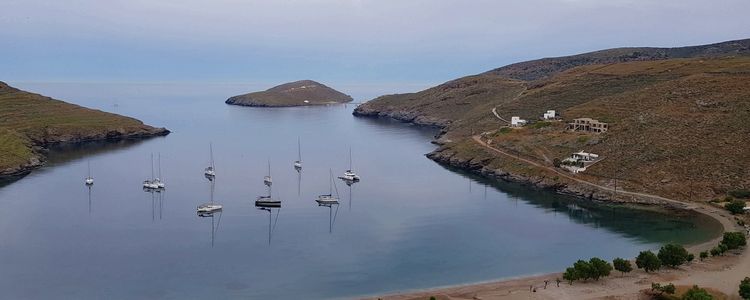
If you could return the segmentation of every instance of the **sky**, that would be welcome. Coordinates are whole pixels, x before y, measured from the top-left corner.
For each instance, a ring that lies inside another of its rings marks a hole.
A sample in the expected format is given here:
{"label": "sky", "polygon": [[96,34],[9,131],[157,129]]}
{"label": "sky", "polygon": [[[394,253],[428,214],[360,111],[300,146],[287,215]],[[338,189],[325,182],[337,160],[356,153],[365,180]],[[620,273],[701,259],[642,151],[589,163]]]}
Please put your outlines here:
{"label": "sky", "polygon": [[461,0],[274,0],[262,1],[217,0],[209,1],[187,0],[49,0],[0,0],[0,81],[17,82],[147,82],[278,83],[301,79],[313,79],[327,84],[400,85],[403,89],[436,84],[459,77],[478,73],[511,63],[543,57],[560,56],[622,46],[683,46],[750,38],[750,0],[542,0],[509,1]]}

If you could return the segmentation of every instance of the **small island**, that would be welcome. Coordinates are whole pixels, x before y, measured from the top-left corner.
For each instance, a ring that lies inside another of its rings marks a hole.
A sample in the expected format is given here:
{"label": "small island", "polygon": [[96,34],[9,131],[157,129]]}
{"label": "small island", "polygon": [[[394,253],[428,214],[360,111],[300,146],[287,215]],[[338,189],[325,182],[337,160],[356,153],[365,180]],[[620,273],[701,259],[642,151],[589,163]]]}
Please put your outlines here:
{"label": "small island", "polygon": [[230,97],[225,103],[232,105],[259,107],[285,107],[300,106],[321,105],[347,103],[354,99],[350,96],[315,81],[309,80],[301,80],[276,86],[264,91],[254,92],[246,94]]}
{"label": "small island", "polygon": [[58,144],[68,144],[91,141],[138,139],[170,134],[168,129],[149,126],[137,119],[87,108],[41,95],[21,90],[0,82],[0,179],[25,175],[44,164],[47,150],[50,146]]}

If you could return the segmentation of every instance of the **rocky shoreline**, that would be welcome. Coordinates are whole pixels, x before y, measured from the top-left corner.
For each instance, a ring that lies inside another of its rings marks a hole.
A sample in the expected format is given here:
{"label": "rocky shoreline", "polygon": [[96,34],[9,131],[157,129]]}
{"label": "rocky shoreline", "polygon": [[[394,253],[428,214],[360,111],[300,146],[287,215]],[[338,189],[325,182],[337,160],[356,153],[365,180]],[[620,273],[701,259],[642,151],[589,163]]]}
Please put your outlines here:
{"label": "rocky shoreline", "polygon": [[433,127],[443,129],[453,123],[449,120],[425,116],[414,112],[410,112],[402,110],[388,111],[382,111],[369,107],[368,103],[364,103],[364,104],[357,106],[352,113],[354,116],[365,117],[378,117],[389,118],[404,122],[415,124],[417,125]]}
{"label": "rocky shoreline", "polygon": [[445,165],[484,177],[490,179],[516,183],[538,189],[548,190],[557,193],[597,202],[615,204],[656,205],[667,208],[678,209],[685,209],[687,205],[645,197],[638,197],[630,195],[616,194],[609,192],[603,191],[597,188],[574,182],[561,182],[561,180],[546,176],[530,176],[523,174],[511,172],[501,169],[494,169],[487,166],[488,161],[463,158],[459,157],[456,152],[444,147],[441,147],[425,155],[426,157],[438,163]]}
{"label": "rocky shoreline", "polygon": [[122,130],[113,130],[82,136],[76,135],[48,136],[38,140],[31,141],[32,155],[29,160],[22,164],[4,169],[0,169],[0,180],[4,180],[22,177],[27,175],[34,170],[43,166],[46,162],[46,156],[51,146],[66,144],[75,144],[99,141],[117,141],[131,139],[143,139],[167,135],[172,132],[165,128],[157,128],[151,127],[129,132]]}
{"label": "rocky shoreline", "polygon": [[434,127],[442,130],[433,142],[440,147],[425,155],[429,159],[441,164],[490,179],[516,183],[528,186],[532,188],[548,190],[561,194],[602,203],[659,206],[663,208],[684,210],[688,205],[667,201],[663,201],[649,197],[641,197],[604,191],[598,188],[572,181],[562,181],[549,176],[532,176],[501,169],[494,169],[488,166],[489,160],[461,157],[457,152],[446,145],[440,138],[446,133],[446,127],[452,122],[445,120],[440,120],[402,111],[381,111],[367,107],[366,103],[357,107],[353,112],[353,116],[364,117],[389,118],[416,125]]}

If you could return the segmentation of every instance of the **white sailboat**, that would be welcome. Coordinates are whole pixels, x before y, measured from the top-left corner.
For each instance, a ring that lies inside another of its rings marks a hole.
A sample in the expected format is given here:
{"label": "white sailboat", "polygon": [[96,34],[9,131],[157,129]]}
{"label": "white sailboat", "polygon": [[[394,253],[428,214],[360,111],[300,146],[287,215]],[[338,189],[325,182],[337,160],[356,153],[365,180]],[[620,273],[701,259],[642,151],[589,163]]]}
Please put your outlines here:
{"label": "white sailboat", "polygon": [[255,206],[258,207],[281,207],[281,200],[275,199],[272,196],[272,189],[270,175],[270,162],[269,164],[269,175],[264,177],[264,183],[268,188],[268,196],[264,195],[256,197]]}
{"label": "white sailboat", "polygon": [[301,150],[301,145],[299,137],[298,140],[298,158],[294,163],[294,167],[298,172],[302,169]]}
{"label": "white sailboat", "polygon": [[153,158],[153,154],[151,154],[151,177],[143,182],[143,188],[146,189],[152,190],[159,189],[159,187],[154,178],[154,171]]}
{"label": "white sailboat", "polygon": [[270,159],[268,162],[268,175],[264,176],[264,184],[269,187],[271,187],[272,183],[271,170],[270,163]]}
{"label": "white sailboat", "polygon": [[215,182],[211,181],[210,184],[210,201],[211,202],[202,204],[197,207],[197,213],[200,215],[206,214],[210,214],[215,212],[220,211],[224,208],[221,204],[214,203],[214,192]]}
{"label": "white sailboat", "polygon": [[211,180],[216,176],[215,169],[214,159],[213,156],[212,145],[211,143],[209,144],[210,148],[210,159],[209,166],[205,168],[204,173],[205,176],[210,180]]}
{"label": "white sailboat", "polygon": [[[318,195],[318,199],[314,200],[320,205],[324,205],[337,204],[339,203],[339,198],[338,191],[335,185],[335,183],[333,177],[332,171],[333,170],[329,169],[330,178],[329,183],[329,194]],[[333,189],[336,188],[336,195],[337,196],[333,196]]]}
{"label": "white sailboat", "polygon": [[90,162],[91,161],[87,162],[88,170],[88,174],[86,178],[85,179],[85,185],[89,186],[93,185],[94,181],[94,180],[91,174]]}
{"label": "white sailboat", "polygon": [[345,181],[356,182],[360,181],[360,177],[353,171],[352,164],[352,154],[351,149],[350,147],[349,156],[349,169],[344,172],[344,175],[338,177],[341,179]]}

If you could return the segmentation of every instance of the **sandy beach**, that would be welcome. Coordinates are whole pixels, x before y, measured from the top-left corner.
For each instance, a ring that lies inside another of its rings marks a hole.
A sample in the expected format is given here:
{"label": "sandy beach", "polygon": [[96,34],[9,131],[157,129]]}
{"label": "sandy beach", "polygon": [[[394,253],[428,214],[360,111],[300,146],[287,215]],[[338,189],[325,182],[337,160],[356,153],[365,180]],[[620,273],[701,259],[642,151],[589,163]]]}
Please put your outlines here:
{"label": "sandy beach", "polygon": [[[641,291],[650,290],[652,281],[663,284],[674,283],[678,288],[696,285],[728,296],[724,299],[741,299],[738,294],[738,284],[744,278],[750,276],[750,254],[744,250],[732,252],[720,257],[710,257],[703,261],[697,259],[693,262],[675,269],[663,268],[655,273],[647,273],[639,269],[623,275],[613,270],[610,276],[598,281],[576,281],[571,285],[564,281],[557,285],[556,278],[562,278],[562,273],[555,273],[487,283],[474,284],[381,296],[372,299],[413,300],[420,299],[428,299],[433,296],[437,299],[650,299]],[[710,216],[722,223],[725,231],[740,231],[745,229],[736,224],[733,217],[724,210],[704,204],[691,204],[689,209]],[[701,251],[710,249],[720,241],[720,236],[708,242],[687,247],[689,251],[697,255]],[[548,283],[545,289],[545,279]]]}

